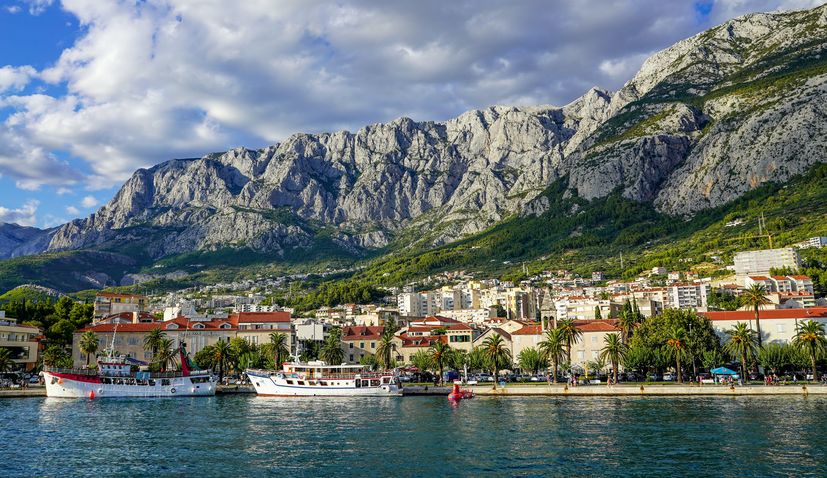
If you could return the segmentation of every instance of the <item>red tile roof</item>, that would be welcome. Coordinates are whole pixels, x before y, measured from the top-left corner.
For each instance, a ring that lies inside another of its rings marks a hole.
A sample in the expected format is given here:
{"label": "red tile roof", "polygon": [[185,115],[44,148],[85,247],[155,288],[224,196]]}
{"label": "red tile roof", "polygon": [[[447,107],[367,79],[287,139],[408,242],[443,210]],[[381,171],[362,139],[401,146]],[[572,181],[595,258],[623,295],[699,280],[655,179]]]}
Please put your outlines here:
{"label": "red tile roof", "polygon": [[804,275],[792,275],[788,277],[795,279],[795,280],[808,281],[812,279],[808,276]]}
{"label": "red tile roof", "polygon": [[384,327],[380,326],[350,326],[342,328],[342,341],[376,340],[380,340],[381,335],[384,331]]}
{"label": "red tile roof", "polygon": [[618,320],[612,319],[608,319],[606,320],[575,321],[575,326],[582,332],[616,332],[620,330],[616,325]]}
{"label": "red tile roof", "polygon": [[768,281],[769,279],[768,277],[764,276],[749,276],[750,279],[754,281]]}
{"label": "red tile roof", "polygon": [[[820,318],[821,319],[827,319],[827,307],[813,307],[802,309],[777,309],[761,310],[759,313],[759,319],[803,319],[807,320]],[[700,314],[706,316],[709,320],[716,321],[745,321],[754,320],[754,311],[750,310],[740,311],[719,311],[701,312]]]}
{"label": "red tile roof", "polygon": [[527,325],[513,332],[512,331],[512,335],[537,335],[542,334],[542,325]]}
{"label": "red tile roof", "polygon": [[[92,326],[87,326],[77,332],[84,332],[90,330],[99,333],[113,332],[117,328],[117,332],[148,332],[155,329],[170,330],[237,330],[236,326],[232,321],[228,320],[196,321],[190,321],[185,318],[180,317],[169,321],[162,321],[147,323],[104,324],[100,324]],[[231,327],[223,328],[220,327],[226,323]],[[173,323],[177,328],[169,328]]]}
{"label": "red tile roof", "polygon": [[229,315],[231,319],[236,319],[238,323],[261,323],[284,322],[291,322],[291,314],[288,312],[241,312]]}
{"label": "red tile roof", "polygon": [[145,299],[146,297],[142,295],[134,294],[117,293],[109,292],[97,292],[95,297],[114,298],[136,298]]}

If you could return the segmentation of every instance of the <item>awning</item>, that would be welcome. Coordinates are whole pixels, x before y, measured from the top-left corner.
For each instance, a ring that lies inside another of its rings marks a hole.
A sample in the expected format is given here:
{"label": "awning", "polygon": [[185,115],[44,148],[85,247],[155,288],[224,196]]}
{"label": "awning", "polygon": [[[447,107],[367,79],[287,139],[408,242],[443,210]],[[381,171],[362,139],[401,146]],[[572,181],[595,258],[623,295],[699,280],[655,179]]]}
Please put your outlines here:
{"label": "awning", "polygon": [[728,368],[724,367],[720,367],[710,370],[710,373],[714,375],[738,375],[738,373]]}

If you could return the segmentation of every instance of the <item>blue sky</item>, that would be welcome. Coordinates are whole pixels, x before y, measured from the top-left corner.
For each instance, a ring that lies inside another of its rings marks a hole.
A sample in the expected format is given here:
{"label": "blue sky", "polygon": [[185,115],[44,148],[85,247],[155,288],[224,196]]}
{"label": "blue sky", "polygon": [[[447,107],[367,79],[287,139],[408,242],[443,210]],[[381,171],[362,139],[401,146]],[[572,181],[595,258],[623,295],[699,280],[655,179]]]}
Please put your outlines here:
{"label": "blue sky", "polygon": [[327,2],[283,0],[276,9],[269,1],[171,0],[120,1],[92,0],[0,0],[0,221],[47,228],[89,214],[108,201],[134,170],[177,157],[194,157],[239,146],[258,148],[283,140],[292,133],[358,129],[364,125],[406,116],[419,120],[440,120],[493,104],[566,104],[593,86],[614,90],[630,79],[648,55],[686,37],[738,15],[755,11],[808,8],[824,3],[812,0],[565,0],[506,2],[492,0],[466,1],[375,2],[366,0]]}

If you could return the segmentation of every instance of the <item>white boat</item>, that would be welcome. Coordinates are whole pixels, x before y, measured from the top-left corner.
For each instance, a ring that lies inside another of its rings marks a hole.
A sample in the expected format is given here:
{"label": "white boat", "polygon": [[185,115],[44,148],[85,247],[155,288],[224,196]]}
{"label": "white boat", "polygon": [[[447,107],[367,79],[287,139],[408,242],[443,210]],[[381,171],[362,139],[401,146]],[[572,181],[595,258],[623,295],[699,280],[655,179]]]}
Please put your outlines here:
{"label": "white boat", "polygon": [[402,390],[397,374],[393,371],[368,372],[363,365],[328,365],[320,360],[307,363],[284,363],[282,371],[252,370],[245,370],[258,395],[267,396],[401,396]]}
{"label": "white boat", "polygon": [[182,371],[156,373],[145,371],[132,372],[133,365],[124,357],[110,357],[98,361],[98,369],[45,369],[42,373],[46,386],[47,397],[78,398],[142,397],[146,398],[169,397],[214,396],[216,392],[217,382],[215,378],[209,371],[191,370],[182,342],[180,353]]}

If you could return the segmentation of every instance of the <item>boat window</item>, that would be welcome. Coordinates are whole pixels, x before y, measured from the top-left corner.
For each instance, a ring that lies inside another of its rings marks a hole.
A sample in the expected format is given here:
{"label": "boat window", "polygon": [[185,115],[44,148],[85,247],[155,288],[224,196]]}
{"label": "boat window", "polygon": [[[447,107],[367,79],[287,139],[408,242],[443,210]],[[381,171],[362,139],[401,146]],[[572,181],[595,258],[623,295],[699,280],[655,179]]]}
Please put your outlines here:
{"label": "boat window", "polygon": [[361,388],[361,380],[355,380],[355,384],[357,388]]}
{"label": "boat window", "polygon": [[371,379],[370,382],[371,386],[373,387],[377,387],[381,384],[380,383],[378,379]]}
{"label": "boat window", "polygon": [[161,381],[161,385],[164,386],[169,386],[170,384],[170,380],[168,379],[162,379]]}
{"label": "boat window", "polygon": [[150,379],[148,382],[150,386],[155,386],[156,383],[155,380]]}
{"label": "boat window", "polygon": [[322,386],[326,386],[328,385],[327,382],[321,381],[318,383]]}
{"label": "boat window", "polygon": [[293,380],[288,380],[286,381],[288,385],[292,385],[294,384]]}

